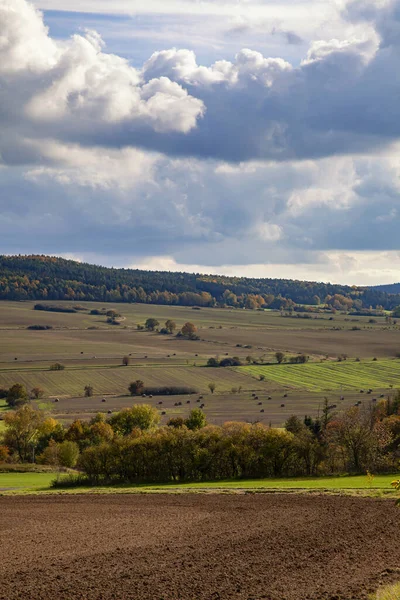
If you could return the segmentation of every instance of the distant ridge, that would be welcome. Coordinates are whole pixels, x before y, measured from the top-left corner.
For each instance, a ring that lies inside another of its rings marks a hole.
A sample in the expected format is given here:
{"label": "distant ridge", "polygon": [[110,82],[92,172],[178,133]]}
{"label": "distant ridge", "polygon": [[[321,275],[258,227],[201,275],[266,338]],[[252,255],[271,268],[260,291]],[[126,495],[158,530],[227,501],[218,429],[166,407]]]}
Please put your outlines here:
{"label": "distant ridge", "polygon": [[391,309],[400,304],[400,293],[388,293],[381,286],[373,288],[316,282],[279,279],[235,277],[178,272],[152,271],[108,268],[45,255],[9,256],[0,256],[0,300],[68,300],[105,302],[125,302],[193,306],[229,306],[254,309],[266,307],[285,310],[301,305],[317,305],[326,303],[333,308],[359,310],[378,308]]}
{"label": "distant ridge", "polygon": [[387,284],[375,286],[371,286],[371,289],[390,294],[400,294],[400,283],[396,283],[392,284]]}

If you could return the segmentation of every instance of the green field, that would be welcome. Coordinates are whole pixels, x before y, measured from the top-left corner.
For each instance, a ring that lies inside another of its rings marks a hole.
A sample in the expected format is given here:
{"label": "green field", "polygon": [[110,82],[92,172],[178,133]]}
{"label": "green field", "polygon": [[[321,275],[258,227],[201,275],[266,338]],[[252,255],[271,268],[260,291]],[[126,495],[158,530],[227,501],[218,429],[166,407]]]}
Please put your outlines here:
{"label": "green field", "polygon": [[396,388],[400,386],[400,360],[358,361],[351,360],[342,362],[327,361],[320,363],[309,363],[301,365],[284,364],[264,366],[256,365],[236,368],[237,372],[246,373],[258,379],[260,375],[264,375],[266,380],[284,386],[312,391],[328,391],[341,389],[345,390],[370,389],[387,389],[390,385]]}
{"label": "green field", "polygon": [[29,390],[38,385],[44,390],[46,397],[57,396],[83,396],[84,385],[93,385],[95,395],[127,394],[129,384],[136,379],[144,380],[146,386],[182,386],[193,387],[204,393],[210,381],[215,381],[218,391],[228,391],[234,386],[241,386],[248,389],[261,386],[254,386],[254,382],[247,377],[245,373],[236,372],[230,369],[210,369],[201,367],[183,366],[171,366],[159,367],[150,365],[137,367],[132,366],[126,367],[120,366],[100,367],[73,367],[58,372],[35,369],[18,371],[14,370],[0,371],[0,387],[8,388],[16,382],[24,385]]}
{"label": "green field", "polygon": [[34,473],[30,472],[26,473],[12,472],[14,473],[0,473],[0,493],[9,490],[27,490],[34,491],[40,489],[48,489],[52,480],[56,478],[56,474],[50,472]]}
{"label": "green field", "polygon": [[56,477],[56,473],[0,473],[0,493],[35,492],[42,492],[65,493],[77,493],[85,491],[104,493],[114,493],[120,491],[129,492],[158,492],[162,491],[169,492],[184,490],[190,491],[213,490],[217,491],[254,490],[260,491],[277,490],[287,491],[294,490],[349,491],[353,490],[358,491],[395,493],[390,483],[400,475],[376,475],[371,483],[365,475],[353,476],[309,478],[249,480],[224,481],[201,483],[171,484],[163,485],[118,486],[98,488],[73,488],[65,490],[51,490],[50,483]]}

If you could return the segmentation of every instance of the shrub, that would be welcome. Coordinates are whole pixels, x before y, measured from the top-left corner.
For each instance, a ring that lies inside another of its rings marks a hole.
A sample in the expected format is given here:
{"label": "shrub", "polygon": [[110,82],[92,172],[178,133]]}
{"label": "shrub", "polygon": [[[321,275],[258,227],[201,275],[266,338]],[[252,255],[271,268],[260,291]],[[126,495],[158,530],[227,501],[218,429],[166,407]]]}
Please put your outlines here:
{"label": "shrub", "polygon": [[185,420],[181,417],[176,417],[168,420],[167,425],[168,427],[179,428],[185,426]]}
{"label": "shrub", "polygon": [[220,365],[220,363],[218,359],[214,357],[212,357],[208,359],[207,364],[208,367],[219,367]]}
{"label": "shrub", "polygon": [[44,391],[42,388],[38,387],[34,387],[31,391],[31,397],[35,399],[39,399],[43,397],[44,393]]}
{"label": "shrub", "polygon": [[200,339],[196,335],[197,330],[196,326],[192,323],[190,322],[186,322],[188,323],[185,323],[181,330],[182,335],[189,338],[190,339]]}
{"label": "shrub", "polygon": [[84,387],[84,396],[87,397],[92,397],[94,393],[94,391],[93,386],[89,384]]}
{"label": "shrub", "polygon": [[9,390],[5,388],[0,388],[0,398],[3,399],[7,397]]}
{"label": "shrub", "polygon": [[37,304],[34,306],[34,310],[46,311],[50,312],[69,313],[76,313],[78,310],[82,310],[82,307],[71,307],[63,306],[51,305],[41,304]]}
{"label": "shrub", "polygon": [[190,413],[189,417],[185,421],[187,428],[194,431],[200,429],[201,429],[207,425],[206,416],[200,408],[194,408]]}
{"label": "shrub", "polygon": [[303,364],[309,361],[309,357],[303,354],[301,354],[299,355],[290,357],[289,362],[292,364]]}
{"label": "shrub", "polygon": [[148,318],[145,323],[145,328],[149,331],[153,331],[159,326],[159,322],[157,319],[153,318]]}
{"label": "shrub", "polygon": [[168,333],[172,334],[176,329],[176,323],[172,320],[168,319],[165,323],[165,329],[166,329]]}
{"label": "shrub", "polygon": [[7,404],[11,407],[15,407],[28,402],[29,401],[28,394],[26,388],[21,384],[17,383],[9,388],[6,398]]}
{"label": "shrub", "polygon": [[76,473],[70,473],[60,478],[57,478],[51,481],[50,487],[58,489],[65,489],[77,487],[82,486],[90,486],[91,482],[86,475],[80,473],[74,474]]}
{"label": "shrub", "polygon": [[279,351],[275,353],[275,357],[279,365],[280,364],[285,361],[285,354],[283,352]]}
{"label": "shrub", "polygon": [[144,382],[141,380],[136,380],[129,385],[129,391],[131,396],[140,395],[143,393],[144,387]]}
{"label": "shrub", "polygon": [[159,387],[146,387],[142,389],[142,393],[144,393],[147,395],[159,396],[170,395],[189,395],[198,393],[198,390],[194,388],[183,386],[161,386]]}
{"label": "shrub", "polygon": [[65,369],[65,365],[63,365],[60,363],[55,363],[51,365],[50,366],[50,370],[53,371],[60,371]]}
{"label": "shrub", "polygon": [[232,358],[227,357],[229,358],[222,359],[219,364],[220,367],[224,367],[241,366],[242,364],[239,358],[237,357],[230,357]]}
{"label": "shrub", "polygon": [[29,330],[49,330],[53,329],[53,327],[48,325],[31,325],[26,328]]}
{"label": "shrub", "polygon": [[129,356],[124,356],[122,360],[122,364],[125,366],[128,366],[130,364],[130,360]]}

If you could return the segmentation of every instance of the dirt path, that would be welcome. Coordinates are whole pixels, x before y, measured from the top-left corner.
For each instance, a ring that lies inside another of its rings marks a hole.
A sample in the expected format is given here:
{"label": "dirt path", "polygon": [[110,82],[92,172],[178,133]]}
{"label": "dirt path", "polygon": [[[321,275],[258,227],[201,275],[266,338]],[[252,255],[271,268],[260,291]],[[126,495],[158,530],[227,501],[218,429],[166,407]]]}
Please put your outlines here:
{"label": "dirt path", "polygon": [[249,600],[362,600],[382,582],[393,580],[400,565],[400,512],[392,501],[343,497],[280,495],[181,495],[52,496],[0,497],[0,600],[50,600],[211,600],[235,598]]}

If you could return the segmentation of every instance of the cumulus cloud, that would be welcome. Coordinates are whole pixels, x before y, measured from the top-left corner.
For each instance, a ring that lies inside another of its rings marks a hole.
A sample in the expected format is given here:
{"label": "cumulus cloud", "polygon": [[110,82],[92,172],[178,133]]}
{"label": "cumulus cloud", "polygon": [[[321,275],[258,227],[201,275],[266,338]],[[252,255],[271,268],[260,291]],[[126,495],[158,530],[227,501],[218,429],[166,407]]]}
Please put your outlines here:
{"label": "cumulus cloud", "polygon": [[124,59],[104,52],[101,38],[94,32],[88,31],[83,35],[74,35],[69,41],[57,42],[50,38],[42,20],[42,15],[24,0],[0,0],[0,11],[1,34],[0,41],[0,75],[2,87],[2,107],[0,111],[0,118],[5,128],[12,126],[6,144],[33,137],[51,136],[61,138],[71,137],[78,140],[93,131],[111,136],[113,126],[132,133],[139,128],[144,136],[147,130],[159,133],[176,132],[184,135],[194,128],[205,110],[202,100],[193,97],[178,83],[163,76],[144,82],[139,72]]}
{"label": "cumulus cloud", "polygon": [[[400,136],[398,97],[400,84],[392,75],[397,59],[397,38],[393,31],[397,5],[392,1],[379,10],[374,4],[367,16],[360,15],[350,6],[347,12],[350,19],[368,18],[376,30],[374,35],[342,40],[315,41],[301,63],[296,67],[281,58],[269,58],[254,50],[244,49],[237,54],[234,61],[220,60],[209,66],[198,65],[193,51],[173,49],[156,52],[145,63],[142,69],[135,69],[123,58],[105,52],[101,38],[92,30],[62,42],[50,38],[40,14],[24,0],[0,0],[0,20],[4,33],[0,48],[0,71],[3,101],[0,117],[7,127],[12,122],[14,142],[34,137],[54,137],[65,142],[115,147],[134,146],[168,154],[234,161],[271,159],[278,160],[313,158],[350,153],[372,153]],[[10,137],[6,135],[8,150],[2,160],[10,154]]]}

